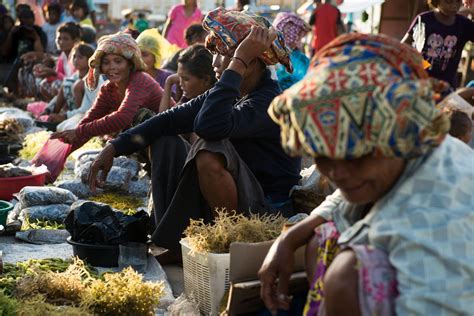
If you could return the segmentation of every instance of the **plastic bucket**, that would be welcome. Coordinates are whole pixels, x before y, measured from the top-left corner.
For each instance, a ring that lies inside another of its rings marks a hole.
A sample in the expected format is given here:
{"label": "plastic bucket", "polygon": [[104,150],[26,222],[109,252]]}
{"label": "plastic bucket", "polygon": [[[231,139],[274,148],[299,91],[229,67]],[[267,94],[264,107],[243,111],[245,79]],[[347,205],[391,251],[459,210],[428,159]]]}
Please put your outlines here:
{"label": "plastic bucket", "polygon": [[0,200],[0,225],[6,225],[6,222],[8,214],[13,208],[13,205],[10,203],[6,201]]}
{"label": "plastic bucket", "polygon": [[119,245],[97,245],[81,243],[73,241],[69,236],[66,242],[73,246],[73,254],[81,259],[85,261],[93,266],[102,267],[118,267]]}
{"label": "plastic bucket", "polygon": [[0,178],[0,199],[6,200],[10,200],[13,198],[13,194],[18,193],[23,187],[28,186],[44,186],[46,173],[42,173],[40,174],[32,175],[28,176],[14,177]]}

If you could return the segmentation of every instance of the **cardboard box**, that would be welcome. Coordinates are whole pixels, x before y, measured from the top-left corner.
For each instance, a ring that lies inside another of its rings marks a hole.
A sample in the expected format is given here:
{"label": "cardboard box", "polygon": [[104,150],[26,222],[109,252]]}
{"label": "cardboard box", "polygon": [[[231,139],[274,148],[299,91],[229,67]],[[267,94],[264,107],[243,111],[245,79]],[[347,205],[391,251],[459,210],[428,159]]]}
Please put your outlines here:
{"label": "cardboard box", "polygon": [[[274,241],[269,241],[260,243],[239,243],[241,242],[232,243],[230,247],[230,279],[231,285],[226,309],[228,315],[236,315],[255,312],[264,308],[263,302],[260,298],[260,282],[258,279],[258,272],[270,248]],[[300,293],[308,288],[304,262],[304,255],[305,247],[301,247],[296,251],[294,261],[294,272],[290,279],[289,288],[289,295]]]}

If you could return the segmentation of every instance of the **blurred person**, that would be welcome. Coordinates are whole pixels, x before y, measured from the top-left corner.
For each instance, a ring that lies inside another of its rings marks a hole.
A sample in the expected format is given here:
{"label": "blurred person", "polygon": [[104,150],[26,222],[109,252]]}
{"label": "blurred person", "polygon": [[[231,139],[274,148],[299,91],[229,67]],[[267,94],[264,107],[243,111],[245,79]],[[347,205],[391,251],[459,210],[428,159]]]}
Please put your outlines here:
{"label": "blurred person", "polygon": [[76,98],[73,89],[73,87],[77,81],[82,81],[88,72],[89,68],[88,60],[94,54],[94,49],[87,44],[79,43],[74,46],[71,52],[72,62],[76,71],[73,75],[64,79],[52,111],[49,115],[48,122],[58,123],[67,119],[68,117],[67,113],[76,110],[81,104],[83,98]]}
{"label": "blurred person", "polygon": [[82,26],[86,26],[85,25],[93,27],[94,25],[91,18],[89,16],[90,10],[89,12],[89,7],[87,1],[88,0],[73,0],[72,4],[71,5],[71,12],[77,23],[78,23]]}
{"label": "blurred person", "polygon": [[289,12],[285,12],[281,13],[278,13],[273,23],[273,27],[277,30],[283,33],[287,46],[292,50],[290,57],[293,67],[293,72],[289,73],[283,65],[276,65],[276,72],[280,86],[283,90],[287,89],[300,80],[305,76],[309,65],[309,58],[302,52],[301,47],[302,45],[301,40],[311,29],[307,23],[296,14]]}
{"label": "blurred person", "polygon": [[81,37],[81,41],[82,41],[90,45],[91,47],[96,48],[97,46],[97,33],[95,28],[91,26],[87,25],[83,25],[85,26],[81,26],[82,32]]}
{"label": "blurred person", "polygon": [[313,28],[312,53],[313,55],[319,50],[339,35],[345,32],[345,29],[341,18],[341,14],[338,8],[331,4],[331,0],[313,0],[316,7],[310,17],[309,23]]}
{"label": "blurred person", "polygon": [[[202,26],[201,24],[191,24],[185,31],[185,40],[187,45],[190,46],[196,44],[205,44],[205,39],[208,33]],[[171,71],[175,73],[177,72],[179,55],[182,50],[179,50],[170,58],[165,61],[163,68]]]}
{"label": "blurred person", "polygon": [[458,14],[462,4],[462,0],[428,0],[428,3],[432,10],[422,13],[415,18],[412,23],[402,42],[413,46],[422,54],[424,59],[429,63],[428,73],[433,77],[445,81],[449,83],[452,91],[457,88],[457,71],[463,49],[466,43],[474,40],[474,22]]}
{"label": "blurred person", "polygon": [[[9,33],[14,26],[15,22],[13,18],[10,15],[6,14],[0,17],[0,43],[4,43],[5,42],[7,38]],[[3,53],[2,56],[3,58]]]}
{"label": "blurred person", "polygon": [[200,23],[202,19],[202,14],[197,4],[197,0],[183,0],[184,4],[178,4],[172,7],[168,13],[168,17],[163,30],[163,36],[172,44],[174,44],[182,48],[184,48],[188,46],[185,41],[184,33],[187,28],[192,24],[196,23]]}
{"label": "blurred person", "polygon": [[138,15],[137,19],[135,20],[134,25],[136,29],[139,33],[141,33],[149,28],[149,23],[146,17],[145,13],[141,12]]}
{"label": "blurred person", "polygon": [[56,3],[52,3],[47,6],[45,10],[45,16],[46,22],[42,26],[42,28],[46,35],[47,35],[48,41],[46,49],[46,53],[57,55],[58,51],[56,44],[56,32],[60,24],[61,9],[60,5]]}
{"label": "blurred person", "polygon": [[472,141],[473,123],[472,119],[464,112],[460,110],[448,107],[443,109],[443,112],[446,113],[450,120],[451,125],[450,126],[449,134],[454,137],[459,139],[465,143],[468,144]]}
{"label": "blurred person", "polygon": [[248,0],[236,0],[235,2],[235,6],[232,10],[238,11],[242,11],[246,9],[246,5],[247,7],[250,3],[250,1]]}
{"label": "blurred person", "polygon": [[141,33],[136,40],[141,52],[143,60],[146,66],[145,71],[149,74],[164,88],[166,80],[173,72],[161,68],[162,61],[172,55],[179,47],[170,44],[156,29],[149,29]]}
{"label": "blurred person", "polygon": [[72,4],[73,0],[59,0],[59,4],[61,5],[62,9],[61,19],[61,23],[65,23],[72,22],[76,23],[77,21],[74,17],[71,10],[72,8]]}

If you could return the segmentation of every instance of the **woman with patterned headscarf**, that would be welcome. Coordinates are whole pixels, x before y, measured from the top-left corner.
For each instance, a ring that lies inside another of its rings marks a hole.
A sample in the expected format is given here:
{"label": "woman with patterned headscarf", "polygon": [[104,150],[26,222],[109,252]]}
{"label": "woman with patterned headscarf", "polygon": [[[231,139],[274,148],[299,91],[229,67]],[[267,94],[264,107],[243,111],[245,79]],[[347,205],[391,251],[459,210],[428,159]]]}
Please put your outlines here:
{"label": "woman with patterned headscarf", "polygon": [[309,59],[301,50],[301,40],[311,29],[307,23],[296,14],[289,12],[278,13],[273,23],[275,29],[283,33],[287,45],[291,50],[290,60],[293,66],[293,72],[289,73],[282,64],[276,65],[276,71],[279,83],[283,91],[286,90],[305,76],[309,65]]}
{"label": "woman with patterned headscarf", "polygon": [[[270,103],[281,91],[276,81],[272,79],[266,66],[282,62],[290,70],[289,52],[286,48],[282,34],[270,29],[270,23],[261,17],[219,8],[208,13],[202,25],[209,31],[205,47],[213,53],[213,66],[218,80],[214,87],[184,103],[161,113],[140,125],[123,133],[101,152],[92,167],[89,183],[94,189],[98,170],[108,170],[114,155],[128,154],[150,145],[152,157],[152,187],[154,207],[155,230],[151,238],[158,246],[170,249],[169,255],[174,254],[174,260],[181,258],[179,240],[190,219],[202,218],[207,222],[213,219],[215,209],[224,207],[229,210],[236,210],[246,214],[250,211],[259,212],[280,210],[286,215],[293,215],[289,191],[299,181],[300,159],[287,156],[280,145],[280,132],[278,126],[270,118],[267,111]],[[195,132],[200,138],[190,147],[177,135]]]}
{"label": "woman with patterned headscarf", "polygon": [[89,60],[89,73],[85,82],[92,91],[96,88],[100,75],[104,74],[109,81],[102,86],[93,105],[75,129],[53,133],[51,138],[61,138],[65,143],[73,144],[76,149],[95,136],[114,134],[131,127],[133,122],[137,120],[136,116],[140,109],[146,109],[157,113],[163,92],[159,84],[144,71],[145,67],[138,45],[130,35],[123,33],[117,33],[112,35],[104,36],[99,40],[97,49],[94,54]]}
{"label": "woman with patterned headscarf", "polygon": [[449,135],[449,120],[435,107],[434,92],[440,88],[439,82],[431,81],[423,67],[422,57],[412,48],[387,37],[356,34],[342,36],[317,53],[307,76],[272,102],[269,113],[282,129],[282,145],[290,155],[306,154],[314,157],[317,169],[337,186],[338,190],[312,212],[310,216],[282,234],[274,245],[261,268],[262,298],[271,310],[289,307],[288,280],[292,269],[287,260],[300,245],[307,244],[307,270],[311,285],[305,315],[472,315],[474,296],[474,252],[469,250],[474,241],[474,167],[474,151]]}

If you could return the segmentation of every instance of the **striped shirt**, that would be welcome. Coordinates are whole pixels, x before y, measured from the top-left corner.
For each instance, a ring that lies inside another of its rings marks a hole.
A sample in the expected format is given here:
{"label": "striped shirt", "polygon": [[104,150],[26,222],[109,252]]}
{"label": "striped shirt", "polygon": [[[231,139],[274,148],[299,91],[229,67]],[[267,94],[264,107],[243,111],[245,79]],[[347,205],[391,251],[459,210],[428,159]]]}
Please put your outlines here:
{"label": "striped shirt", "polygon": [[76,134],[82,144],[95,136],[115,133],[127,128],[131,127],[134,117],[140,108],[147,108],[157,113],[163,93],[161,86],[148,74],[144,72],[133,72],[131,77],[123,99],[121,101],[116,85],[108,82],[103,85],[92,107],[81,121],[76,129]]}

